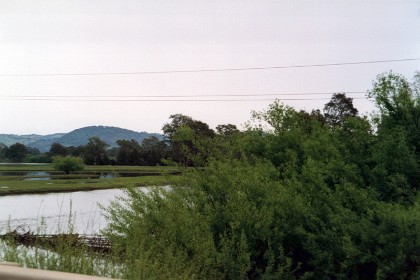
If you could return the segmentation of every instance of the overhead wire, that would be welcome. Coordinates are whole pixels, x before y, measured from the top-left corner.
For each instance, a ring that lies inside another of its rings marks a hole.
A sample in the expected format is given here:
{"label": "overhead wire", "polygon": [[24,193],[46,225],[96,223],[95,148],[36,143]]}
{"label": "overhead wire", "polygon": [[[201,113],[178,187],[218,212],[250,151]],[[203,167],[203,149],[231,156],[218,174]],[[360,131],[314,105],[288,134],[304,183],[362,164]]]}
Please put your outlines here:
{"label": "overhead wire", "polygon": [[419,61],[420,58],[405,58],[401,59],[375,60],[366,61],[346,62],[334,63],[314,64],[292,65],[277,66],[255,67],[229,68],[200,69],[178,70],[154,71],[145,71],[123,72],[103,72],[69,73],[50,73],[6,74],[0,74],[0,77],[31,77],[54,76],[97,76],[120,75],[138,75],[161,74],[193,73],[218,72],[245,71],[253,71],[268,70],[285,69],[302,68],[325,67],[338,66],[361,65],[366,64],[389,63],[398,62]]}
{"label": "overhead wire", "polygon": [[[330,95],[340,92],[344,92],[347,94],[365,94],[365,91],[333,91],[328,92],[306,92],[284,93],[271,93],[249,94],[201,94],[179,95],[95,95],[86,96],[76,95],[21,95],[17,96],[11,95],[0,96],[0,100],[27,101],[68,101],[91,102],[221,102],[225,101],[229,102],[242,101],[272,101],[276,100],[291,101],[296,101],[325,100],[330,99]],[[312,96],[319,96],[321,95],[328,95],[328,97],[309,97]],[[364,99],[363,97],[350,97],[356,99]],[[279,97],[277,98],[260,98],[262,97]],[[293,97],[295,96],[299,96],[299,98]],[[248,97],[256,97],[250,99]],[[221,97],[225,97],[222,100]]]}
{"label": "overhead wire", "polygon": [[250,97],[273,96],[286,96],[319,95],[331,95],[335,93],[345,92],[347,94],[365,94],[367,91],[331,91],[327,92],[306,92],[284,93],[271,93],[249,94],[200,94],[178,95],[88,95],[90,96],[82,95],[18,95],[20,96],[12,95],[5,95],[0,97],[7,98],[180,98],[203,97]]}
{"label": "overhead wire", "polygon": [[52,98],[56,99],[75,98],[126,98],[185,98],[208,97],[251,97],[274,96],[296,96],[309,95],[307,96],[316,95],[331,95],[335,93],[344,92],[347,94],[365,94],[365,91],[332,91],[328,92],[305,92],[283,93],[270,93],[248,94],[199,94],[177,95],[113,95],[54,95],[6,95],[0,96],[0,98],[20,99],[23,98]]}
{"label": "overhead wire", "polygon": [[[326,97],[324,98],[275,98],[253,99],[69,99],[47,98],[23,98],[19,99],[11,98],[0,98],[1,100],[24,101],[49,101],[82,102],[244,102],[267,101],[273,101],[277,100],[284,101],[304,101],[327,100],[331,99]],[[355,97],[354,99],[367,99],[363,97]]]}
{"label": "overhead wire", "polygon": [[[258,101],[271,101],[276,100],[293,101],[325,100],[331,98],[289,98],[262,98],[245,99],[240,97],[289,96],[331,95],[335,93],[342,92],[349,94],[354,94],[367,93],[363,91],[337,91],[333,92],[307,92],[285,93],[242,94],[202,94],[180,95],[96,95],[92,96],[52,95],[22,95],[18,96],[8,95],[0,96],[0,100],[27,101],[73,101],[96,102],[219,102]],[[81,73],[43,73],[21,74],[0,74],[0,77],[22,77],[57,76],[93,76],[116,75],[132,75],[155,74],[191,73],[214,72],[245,71],[267,70],[320,67],[342,66],[370,64],[383,63],[399,62],[418,61],[420,58],[406,58],[402,59],[374,60],[350,62],[333,63],[294,65],[258,67],[228,68],[208,69],[184,70],[152,71],[122,72],[103,72]],[[220,97],[239,97],[234,99],[220,99]],[[353,97],[353,99],[366,99],[366,97]]]}

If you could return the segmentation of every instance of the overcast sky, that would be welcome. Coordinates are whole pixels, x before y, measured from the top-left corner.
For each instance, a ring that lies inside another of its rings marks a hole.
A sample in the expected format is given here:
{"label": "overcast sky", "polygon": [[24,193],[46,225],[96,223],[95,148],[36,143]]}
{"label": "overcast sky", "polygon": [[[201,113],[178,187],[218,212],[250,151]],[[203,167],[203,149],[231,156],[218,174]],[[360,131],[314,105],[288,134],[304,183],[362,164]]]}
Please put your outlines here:
{"label": "overcast sky", "polygon": [[[213,128],[219,124],[232,123],[240,126],[249,119],[251,110],[263,110],[276,98],[273,94],[289,94],[319,92],[364,92],[369,89],[376,75],[391,70],[411,78],[420,68],[420,60],[402,62],[316,67],[237,71],[171,73],[144,74],[144,72],[187,71],[194,70],[289,66],[415,58],[420,58],[420,1],[314,0],[253,0],[165,0],[100,0],[78,1],[42,0],[14,1],[0,0],[0,133],[23,134],[45,134],[70,131],[84,126],[95,125],[117,126],[138,131],[159,132],[171,114],[181,113],[208,123]],[[279,95],[277,98],[299,110],[321,109],[332,95]],[[374,108],[364,97],[365,93],[352,93],[356,107],[362,112],[370,111]],[[73,75],[71,74],[118,73],[114,75]],[[323,100],[284,100],[295,98],[304,99],[327,98]],[[216,101],[178,101],[185,100],[220,100]],[[133,72],[143,72],[136,75],[122,75]]]}

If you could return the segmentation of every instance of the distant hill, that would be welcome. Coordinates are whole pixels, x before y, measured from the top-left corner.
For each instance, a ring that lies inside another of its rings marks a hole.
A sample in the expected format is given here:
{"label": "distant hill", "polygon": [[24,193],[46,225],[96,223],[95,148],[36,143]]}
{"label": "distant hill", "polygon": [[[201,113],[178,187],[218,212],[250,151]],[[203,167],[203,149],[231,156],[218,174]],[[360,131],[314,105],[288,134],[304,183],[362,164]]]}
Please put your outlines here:
{"label": "distant hill", "polygon": [[36,142],[54,142],[55,139],[58,139],[64,135],[66,134],[62,133],[56,133],[58,134],[45,135],[47,136],[33,134],[27,135],[2,134],[0,134],[0,143],[4,144],[8,146],[12,145],[18,142],[23,144],[26,146]]}
{"label": "distant hill", "polygon": [[100,126],[90,126],[88,127],[80,128],[66,134],[59,139],[59,143],[65,146],[77,146],[84,145],[88,143],[88,139],[92,137],[98,137],[112,147],[117,146],[116,141],[124,139],[129,140],[133,139],[140,143],[146,138],[153,136],[163,140],[163,135],[154,133],[141,132],[137,132],[130,130],[120,128],[116,127]]}
{"label": "distant hill", "polygon": [[163,135],[155,133],[137,132],[130,130],[116,127],[102,126],[90,126],[88,127],[80,128],[67,133],[60,133],[48,135],[22,135],[0,134],[0,142],[8,146],[13,144],[19,142],[29,147],[36,148],[43,152],[48,151],[53,143],[59,143],[65,146],[78,146],[87,144],[90,137],[98,137],[112,147],[118,146],[115,141],[124,139],[129,140],[133,139],[140,143],[146,138],[153,136],[157,137],[159,139],[163,139]]}

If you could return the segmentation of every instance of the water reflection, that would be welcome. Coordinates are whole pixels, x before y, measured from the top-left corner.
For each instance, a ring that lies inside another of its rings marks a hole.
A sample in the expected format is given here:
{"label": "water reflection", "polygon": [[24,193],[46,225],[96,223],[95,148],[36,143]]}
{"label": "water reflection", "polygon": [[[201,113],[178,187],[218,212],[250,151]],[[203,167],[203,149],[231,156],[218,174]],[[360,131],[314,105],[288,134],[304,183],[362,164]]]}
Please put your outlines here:
{"label": "water reflection", "polygon": [[[106,208],[114,200],[119,196],[125,197],[124,191],[120,189],[106,189],[108,190],[85,191],[66,193],[30,194],[4,196],[0,196],[0,234],[7,232],[9,227],[13,230],[19,227],[26,231],[29,230],[36,232],[39,230],[44,233],[51,233],[64,232],[68,231],[70,225],[74,227],[74,232],[84,234],[96,234],[106,226],[106,221],[100,208],[99,204]],[[150,191],[152,187],[143,187],[139,190],[146,192]],[[169,185],[161,188],[170,189]]]}
{"label": "water reflection", "polygon": [[37,180],[51,180],[50,174],[49,172],[37,171],[35,172],[27,172],[25,176],[31,178],[26,178],[23,180],[28,180],[32,181]]}
{"label": "water reflection", "polygon": [[0,172],[0,176],[18,176],[23,177],[22,180],[27,180],[31,181],[36,180],[55,180],[66,179],[64,180],[73,179],[110,179],[118,177],[129,177],[152,176],[161,175],[161,173],[153,172],[82,172],[71,174],[71,176],[62,174],[61,172],[50,172],[38,171],[34,172],[20,171],[4,171]]}
{"label": "water reflection", "polygon": [[98,233],[100,229],[104,227],[106,223],[98,207],[98,202],[106,207],[109,205],[110,200],[114,199],[119,195],[123,195],[123,191],[116,189],[111,190],[103,190],[84,192],[20,195],[6,196],[0,197],[0,229],[3,234],[10,225],[11,230],[21,226],[26,230],[37,231],[40,227],[44,227],[40,230],[48,233],[54,233],[60,231],[67,231],[72,223],[75,231],[81,233]]}

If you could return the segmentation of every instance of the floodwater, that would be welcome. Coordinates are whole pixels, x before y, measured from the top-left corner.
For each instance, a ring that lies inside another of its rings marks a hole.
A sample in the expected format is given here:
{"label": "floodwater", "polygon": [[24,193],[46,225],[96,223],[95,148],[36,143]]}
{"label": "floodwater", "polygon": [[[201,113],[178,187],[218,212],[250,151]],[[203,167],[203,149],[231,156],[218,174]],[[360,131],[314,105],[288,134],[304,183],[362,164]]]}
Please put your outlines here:
{"label": "floodwater", "polygon": [[[83,172],[79,172],[81,173],[76,173],[72,175],[71,179],[109,179],[117,177],[134,177],[147,176],[160,175],[159,173],[153,172]],[[55,175],[54,179],[59,180],[62,179],[69,180],[68,176],[66,176],[59,172],[51,172],[37,171],[33,172],[19,171],[4,171],[0,172],[0,176],[21,176],[23,180],[29,181],[36,180],[52,180],[53,178],[51,176]]]}
{"label": "floodwater", "polygon": [[[106,207],[119,196],[125,196],[124,190],[119,189],[109,189],[105,190],[85,191],[66,193],[28,194],[4,196],[0,196],[0,233],[6,233],[10,227],[11,231],[17,228],[21,231],[29,231],[44,233],[55,233],[68,231],[69,224],[74,225],[74,233],[87,234],[98,234],[100,230],[107,226],[106,220],[98,204]],[[144,186],[141,190],[147,192],[151,189]]]}

